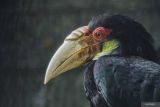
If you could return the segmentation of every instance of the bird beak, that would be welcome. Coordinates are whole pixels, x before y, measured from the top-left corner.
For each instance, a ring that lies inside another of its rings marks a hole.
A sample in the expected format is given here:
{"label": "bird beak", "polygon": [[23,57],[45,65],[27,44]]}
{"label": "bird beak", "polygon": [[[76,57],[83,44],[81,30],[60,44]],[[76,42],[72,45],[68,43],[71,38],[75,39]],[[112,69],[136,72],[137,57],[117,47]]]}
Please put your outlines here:
{"label": "bird beak", "polygon": [[95,55],[96,53],[100,51],[100,47],[98,43],[93,39],[91,35],[85,35],[87,34],[86,32],[88,28],[87,26],[83,26],[85,27],[81,27],[75,30],[68,35],[64,41],[64,42],[55,53],[51,59],[50,61],[47,69],[46,72],[44,83],[45,84],[52,79],[65,72],[78,67],[92,59]]}

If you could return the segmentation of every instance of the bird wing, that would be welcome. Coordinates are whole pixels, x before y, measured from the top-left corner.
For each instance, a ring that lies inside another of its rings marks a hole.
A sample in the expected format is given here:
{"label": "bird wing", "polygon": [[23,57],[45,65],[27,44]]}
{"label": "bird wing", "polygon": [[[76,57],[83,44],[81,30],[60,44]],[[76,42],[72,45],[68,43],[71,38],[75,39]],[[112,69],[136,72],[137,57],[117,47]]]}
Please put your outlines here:
{"label": "bird wing", "polygon": [[[103,57],[96,61],[94,68],[94,77],[97,89],[98,89],[101,95],[105,100],[110,107],[120,104],[122,105],[131,104],[134,106],[139,106],[142,100],[143,101],[151,101],[160,100],[160,85],[158,85],[160,82],[160,72],[160,65],[150,61],[145,60],[141,58],[137,58],[133,57],[133,58],[113,57]],[[154,95],[156,95],[156,99],[155,97]]]}

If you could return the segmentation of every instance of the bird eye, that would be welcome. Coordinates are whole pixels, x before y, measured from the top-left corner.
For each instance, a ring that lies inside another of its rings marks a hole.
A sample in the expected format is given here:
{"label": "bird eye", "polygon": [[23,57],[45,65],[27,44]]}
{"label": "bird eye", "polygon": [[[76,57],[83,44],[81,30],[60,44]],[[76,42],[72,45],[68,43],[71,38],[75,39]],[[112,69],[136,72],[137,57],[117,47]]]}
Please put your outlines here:
{"label": "bird eye", "polygon": [[107,28],[101,27],[99,27],[95,29],[92,33],[94,39],[98,41],[103,41],[108,38],[106,37],[109,36],[112,31],[112,30]]}
{"label": "bird eye", "polygon": [[101,32],[96,32],[96,36],[101,36]]}

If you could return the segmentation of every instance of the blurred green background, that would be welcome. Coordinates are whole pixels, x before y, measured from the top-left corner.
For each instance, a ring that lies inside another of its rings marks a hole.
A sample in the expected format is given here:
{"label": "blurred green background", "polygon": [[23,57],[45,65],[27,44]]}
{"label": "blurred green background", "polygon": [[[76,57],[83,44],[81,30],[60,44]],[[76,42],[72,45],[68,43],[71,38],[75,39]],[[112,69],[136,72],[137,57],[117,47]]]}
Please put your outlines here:
{"label": "blurred green background", "polygon": [[147,30],[151,33],[155,40],[155,46],[158,52],[160,45],[160,1],[158,0],[65,0],[5,0],[0,2],[0,55],[1,59],[0,72],[0,107],[64,107],[89,107],[89,104],[85,97],[85,94],[83,88],[83,72],[82,67],[67,73],[53,80],[46,85],[43,84],[44,77],[46,68],[50,59],[55,51],[62,42],[66,35],[70,33],[73,30],[80,26],[87,25],[89,21],[93,16],[104,13],[117,13],[126,15],[131,17],[144,25]]}

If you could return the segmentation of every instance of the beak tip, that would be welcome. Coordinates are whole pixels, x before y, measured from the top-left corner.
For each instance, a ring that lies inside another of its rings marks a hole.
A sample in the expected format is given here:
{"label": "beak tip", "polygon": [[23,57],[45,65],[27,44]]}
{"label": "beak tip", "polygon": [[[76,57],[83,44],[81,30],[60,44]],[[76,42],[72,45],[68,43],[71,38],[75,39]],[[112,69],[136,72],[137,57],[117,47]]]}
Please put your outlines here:
{"label": "beak tip", "polygon": [[46,78],[45,77],[44,84],[45,86],[48,82]]}
{"label": "beak tip", "polygon": [[44,81],[45,86],[51,79],[50,75],[47,73],[46,73]]}
{"label": "beak tip", "polygon": [[47,82],[45,78],[44,83],[45,86],[48,82]]}
{"label": "beak tip", "polygon": [[54,74],[50,71],[47,71],[45,75],[44,83],[45,85],[51,80],[56,77],[56,75],[52,75]]}

